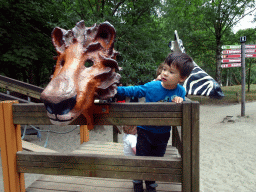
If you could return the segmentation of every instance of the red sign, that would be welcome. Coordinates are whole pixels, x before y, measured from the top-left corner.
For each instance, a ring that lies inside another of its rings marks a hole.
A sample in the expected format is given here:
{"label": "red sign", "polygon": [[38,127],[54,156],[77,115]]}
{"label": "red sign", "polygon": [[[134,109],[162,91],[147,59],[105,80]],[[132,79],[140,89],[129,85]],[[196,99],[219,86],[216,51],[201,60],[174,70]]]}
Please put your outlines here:
{"label": "red sign", "polygon": [[240,58],[241,56],[241,54],[236,54],[238,55],[222,55],[222,58],[225,58],[223,59],[228,58]]}
{"label": "red sign", "polygon": [[232,63],[230,64],[222,64],[221,67],[224,68],[237,67],[241,67],[241,63]]}
{"label": "red sign", "polygon": [[246,58],[255,57],[256,57],[256,54],[246,54]]}
{"label": "red sign", "polygon": [[237,54],[241,53],[241,49],[237,50],[226,50],[222,51],[222,54]]}
{"label": "red sign", "polygon": [[[222,54],[240,54],[241,53],[241,49],[237,49],[239,50],[226,50],[222,51]],[[256,49],[246,49],[245,52],[248,53],[256,53]]]}
{"label": "red sign", "polygon": [[246,49],[246,51],[245,49],[246,53],[255,53],[256,51],[256,49]]}
{"label": "red sign", "polygon": [[241,62],[241,58],[237,59],[222,59],[222,63],[230,63],[237,62]]}

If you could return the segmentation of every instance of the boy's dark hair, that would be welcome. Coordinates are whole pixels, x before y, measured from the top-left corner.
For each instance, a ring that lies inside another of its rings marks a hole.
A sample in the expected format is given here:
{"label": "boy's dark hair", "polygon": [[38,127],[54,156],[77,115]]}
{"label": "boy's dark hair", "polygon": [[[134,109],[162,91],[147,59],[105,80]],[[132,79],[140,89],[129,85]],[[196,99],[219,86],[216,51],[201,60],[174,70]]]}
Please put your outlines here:
{"label": "boy's dark hair", "polygon": [[156,71],[156,77],[157,77],[161,74],[163,67],[165,63],[161,63],[158,67]]}
{"label": "boy's dark hair", "polygon": [[194,67],[193,61],[192,58],[185,53],[180,53],[174,52],[170,54],[169,54],[165,60],[165,63],[170,66],[174,65],[179,70],[181,77],[188,77],[192,71]]}

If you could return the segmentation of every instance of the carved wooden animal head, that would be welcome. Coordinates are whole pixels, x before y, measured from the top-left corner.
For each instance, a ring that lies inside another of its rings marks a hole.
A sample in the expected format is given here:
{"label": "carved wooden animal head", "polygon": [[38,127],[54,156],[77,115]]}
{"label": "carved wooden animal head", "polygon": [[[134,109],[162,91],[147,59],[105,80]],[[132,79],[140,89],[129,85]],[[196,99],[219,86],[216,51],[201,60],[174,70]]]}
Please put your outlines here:
{"label": "carved wooden animal head", "polygon": [[52,40],[58,54],[56,67],[54,73],[50,82],[41,94],[41,99],[44,103],[49,117],[53,124],[63,125],[67,125],[75,119],[81,114],[86,114],[91,106],[93,105],[95,97],[102,99],[107,99],[112,97],[116,94],[117,84],[119,81],[121,76],[115,72],[119,69],[118,64],[115,59],[118,53],[114,50],[114,42],[116,33],[114,28],[110,23],[106,22],[90,27],[85,27],[84,21],[79,21],[72,30],[66,30],[56,27],[52,33]]}

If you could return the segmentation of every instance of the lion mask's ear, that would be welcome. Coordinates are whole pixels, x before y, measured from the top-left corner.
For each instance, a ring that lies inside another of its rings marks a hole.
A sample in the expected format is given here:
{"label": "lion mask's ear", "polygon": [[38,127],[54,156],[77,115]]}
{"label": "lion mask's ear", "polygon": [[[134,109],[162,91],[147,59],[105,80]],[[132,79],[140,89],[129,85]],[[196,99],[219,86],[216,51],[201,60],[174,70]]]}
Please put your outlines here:
{"label": "lion mask's ear", "polygon": [[68,31],[60,28],[59,27],[55,27],[52,33],[52,40],[53,44],[55,47],[56,51],[60,54],[64,52],[66,47],[67,47],[71,44],[74,39],[74,36],[73,31],[69,30]]}
{"label": "lion mask's ear", "polygon": [[116,34],[115,28],[108,22],[103,22],[105,23],[101,23],[98,27],[97,34],[96,33],[94,41],[101,43],[101,45],[111,52],[107,54],[112,55],[113,48],[114,46],[114,42]]}

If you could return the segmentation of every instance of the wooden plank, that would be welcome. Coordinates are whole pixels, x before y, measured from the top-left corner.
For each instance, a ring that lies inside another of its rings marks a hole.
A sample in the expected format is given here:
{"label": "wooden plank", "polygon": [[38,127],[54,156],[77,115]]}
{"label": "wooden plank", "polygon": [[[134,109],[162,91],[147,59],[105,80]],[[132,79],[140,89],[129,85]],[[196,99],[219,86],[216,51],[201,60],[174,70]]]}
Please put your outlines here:
{"label": "wooden plank", "polygon": [[29,112],[25,111],[21,112],[23,111],[20,111],[16,112],[18,111],[13,111],[14,117],[16,118],[20,117],[21,118],[27,117],[38,118],[49,118],[47,115],[46,111],[42,112],[38,111],[31,111]]}
{"label": "wooden plank", "polygon": [[28,89],[25,88],[20,86],[9,83],[3,82],[4,81],[0,82],[0,87],[4,88],[10,91],[16,92],[32,97],[39,99],[40,99],[40,95],[42,94],[35,91]]}
{"label": "wooden plank", "polygon": [[[143,118],[147,117],[158,118],[180,118],[182,117],[182,113],[180,112],[112,112],[109,114],[104,114],[100,115],[98,114],[94,114],[94,118]],[[40,117],[46,118],[48,117],[46,111],[46,110],[44,111],[14,111],[14,116],[17,117]]]}
{"label": "wooden plank", "polygon": [[[106,144],[105,148],[103,145],[89,145],[91,146],[86,146],[82,147],[72,152],[75,153],[81,153],[85,154],[86,153],[97,154],[120,155],[124,155],[123,149],[125,148],[123,146],[117,147],[108,147]],[[176,148],[171,146],[169,146],[166,151],[165,156],[168,156],[174,158],[178,158],[178,153]],[[100,147],[101,146],[103,147]]]}
{"label": "wooden plank", "polygon": [[6,82],[4,83],[14,84],[21,87],[31,90],[35,91],[36,92],[41,93],[43,90],[43,88],[30,84],[20,81],[19,81],[15,79],[10,78],[5,76],[0,75],[0,82]]}
{"label": "wooden plank", "polygon": [[[94,124],[97,125],[154,125],[158,126],[171,125],[181,125],[181,112],[175,111],[180,109],[180,105],[166,104],[153,104],[152,111],[147,111],[149,106],[147,103],[139,104],[134,104],[137,106],[133,106],[133,102],[132,105],[128,104],[124,105],[125,104],[109,104],[109,114],[94,114]],[[43,104],[18,104],[13,106],[14,123],[18,124],[48,125],[51,124]],[[72,122],[71,125],[86,125],[87,121],[83,115],[80,115],[77,119]],[[118,111],[123,105],[125,112]],[[135,110],[134,112],[134,107],[138,107],[137,113]],[[157,107],[160,111],[158,112],[154,111]],[[170,112],[172,109],[175,112]],[[100,106],[102,104],[95,104]],[[164,111],[168,109],[169,111]]]}
{"label": "wooden plank", "polygon": [[61,163],[56,163],[52,164],[51,162],[47,162],[41,163],[43,162],[37,162],[19,161],[18,165],[19,169],[19,171],[23,172],[27,171],[31,169],[37,169],[41,166],[45,167],[41,170],[43,171],[47,169],[50,170],[58,169],[61,167],[62,170],[68,170],[68,172],[80,172],[80,175],[84,175],[84,173],[88,171],[89,172],[98,172],[102,171],[107,172],[111,175],[113,171],[113,174],[124,173],[128,174],[136,172],[143,173],[147,173],[151,174],[153,172],[156,174],[164,174],[181,175],[183,170],[179,169],[159,168],[154,168],[150,167],[150,171],[148,167],[138,166],[140,167],[134,167],[122,165],[115,166],[109,165],[108,166],[104,165],[99,165],[81,164]]}
{"label": "wooden plank", "polygon": [[19,98],[14,96],[3,93],[0,93],[0,99],[1,101],[10,100],[17,100],[21,103],[28,103],[29,101],[22,99]]}
{"label": "wooden plank", "polygon": [[[82,144],[79,148],[72,152],[75,153],[78,151],[84,151],[85,153],[107,151],[119,152],[123,153],[123,149],[124,149],[123,143],[104,142],[103,142],[93,141],[89,141],[89,142]],[[177,149],[175,147],[171,146],[168,145],[166,150],[166,154],[173,154],[177,155]]]}
{"label": "wooden plank", "polygon": [[[181,125],[183,119],[179,118],[129,118],[106,118],[106,119],[102,117],[103,118],[97,119],[99,118],[95,118],[94,125],[145,125],[164,126],[168,126],[170,125],[177,126]],[[29,124],[36,125],[52,125],[48,117],[41,117],[41,118],[30,116],[20,116],[18,117],[14,115],[13,120],[14,123],[17,124],[25,125]],[[80,116],[69,125],[86,125],[86,120],[84,117]]]}
{"label": "wooden plank", "polygon": [[[109,104],[103,103],[105,104],[99,103],[95,103],[96,106],[100,106],[105,105],[109,106],[109,112],[182,112],[182,105],[169,102],[164,102],[162,103],[113,103]],[[17,104],[13,105],[13,111],[46,111],[43,103],[36,103],[32,104],[28,103],[24,103],[22,104]]]}
{"label": "wooden plank", "polygon": [[199,113],[199,103],[197,102],[192,102],[192,129],[191,127],[192,135],[192,153],[191,151],[192,159],[192,181],[191,179],[192,185],[192,191],[195,192],[199,192],[200,190],[200,185],[199,180],[200,175],[199,158],[200,157],[199,152]]}
{"label": "wooden plank", "polygon": [[46,110],[45,107],[43,103],[24,103],[22,104],[14,104],[13,106],[13,110],[14,114],[16,112],[45,112],[46,114]]}
{"label": "wooden plank", "polygon": [[66,175],[83,176],[109,178],[132,179],[167,181],[181,182],[182,175],[181,174],[181,159],[177,158],[173,159],[167,159],[156,157],[138,157],[134,156],[130,157],[126,156],[110,155],[84,154],[61,154],[61,155],[57,153],[53,155],[53,153],[34,153],[18,152],[17,155],[17,168],[20,172],[39,173],[43,174],[60,175]]}
{"label": "wooden plank", "polygon": [[[41,177],[28,188],[27,191],[31,191],[36,192],[38,189],[40,192],[45,191],[73,191],[82,192],[86,191],[99,192],[105,191],[107,192],[118,191],[131,192],[133,189],[133,185],[131,180],[113,179],[108,179],[81,177],[58,176],[51,176],[45,175]],[[181,191],[181,185],[176,183],[157,182],[159,186],[157,187],[157,191],[161,192],[162,191]]]}
{"label": "wooden plank", "polygon": [[0,75],[0,87],[7,89],[11,91],[16,92],[32,97],[39,99],[40,99],[41,92],[43,91],[43,88],[20,81],[13,79]]}
{"label": "wooden plank", "polygon": [[57,151],[53,150],[43,147],[40,146],[26,141],[22,140],[22,148],[28,151],[37,152],[45,152],[54,153],[58,153]]}
{"label": "wooden plank", "polygon": [[181,104],[177,104],[170,102],[163,102],[153,103],[149,102],[151,103],[114,103],[109,106],[109,110],[110,112],[115,111],[126,112],[124,111],[141,112],[168,112],[166,111],[173,112],[181,112],[182,110],[182,106]]}
{"label": "wooden plank", "polygon": [[178,150],[179,154],[182,155],[183,147],[181,135],[181,127],[179,127],[173,126],[173,137],[174,141],[173,142],[173,146],[175,146]]}
{"label": "wooden plank", "polygon": [[15,117],[14,115],[13,120],[14,124],[27,125],[52,125],[52,124],[49,119],[48,117],[42,118],[28,117],[24,116],[26,117]]}
{"label": "wooden plank", "polygon": [[170,126],[170,125],[174,126],[178,126],[182,124],[182,119],[180,118],[149,118],[151,117],[145,118],[109,118],[99,117],[99,115],[97,119],[96,117],[94,120],[95,125],[136,125],[161,126]]}
{"label": "wooden plank", "polygon": [[3,176],[4,186],[5,192],[10,192],[10,183],[9,172],[8,161],[7,146],[6,133],[5,126],[4,111],[3,106],[3,102],[0,102],[0,134],[1,152],[2,168]]}
{"label": "wooden plank", "polygon": [[[20,129],[16,130],[17,127],[14,126],[12,116],[13,116],[12,111],[12,105],[13,103],[17,103],[17,101],[6,101],[2,103],[4,119],[4,125],[5,133],[6,141],[5,139],[6,144],[7,154],[7,163],[8,169],[9,175],[8,173],[9,178],[10,188],[10,192],[14,192],[18,191],[25,190],[24,181],[24,177],[23,173],[18,173],[16,169],[16,154],[20,147],[20,146],[17,142],[21,141],[19,140],[21,139],[17,137],[21,137],[21,133]],[[17,135],[17,134],[19,130],[19,135]]]}
{"label": "wooden plank", "polygon": [[182,121],[182,141],[183,147],[182,156],[183,176],[182,191],[185,192],[191,192],[191,103],[183,102],[183,114]]}
{"label": "wooden plank", "polygon": [[102,116],[106,117],[110,117],[127,118],[139,118],[148,117],[152,117],[173,118],[181,118],[182,116],[182,112],[140,112],[134,111],[130,112],[124,111],[120,112],[114,111],[112,112],[111,110],[111,114],[106,114]]}
{"label": "wooden plank", "polygon": [[[18,151],[22,151],[22,147],[21,132],[21,126],[19,125],[15,125],[16,139],[17,149]],[[23,173],[18,173],[17,172],[16,168],[15,167],[16,175],[17,173],[19,177],[19,180],[20,192],[25,192],[25,178]],[[12,110],[12,107],[10,107],[10,110]]]}
{"label": "wooden plank", "polygon": [[[112,178],[124,179],[149,180],[153,180],[169,182],[181,182],[182,180],[182,175],[177,175],[171,174],[171,172],[164,174],[166,173],[156,173],[146,172],[146,173],[126,171],[120,171],[120,172],[112,170],[113,171],[96,170],[92,170],[70,169],[53,168],[49,168],[45,167],[43,168],[37,167],[39,168],[33,167],[28,167],[24,166],[23,165],[24,169],[20,169],[20,167],[18,167],[18,171],[22,172],[31,173],[41,174],[52,175],[63,175],[80,176],[91,177]],[[156,170],[158,169],[154,169],[152,170]]]}
{"label": "wooden plank", "polygon": [[[82,154],[95,154],[100,155],[98,154],[105,155],[118,155],[123,156],[124,154],[124,152],[122,151],[97,151],[93,150],[85,152],[84,150],[77,150],[73,153]],[[165,156],[163,158],[167,159],[172,158],[179,158],[177,151],[173,152],[168,152],[168,150],[165,154]]]}
{"label": "wooden plank", "polygon": [[102,165],[113,165],[119,166],[117,165],[134,166],[140,166],[145,165],[148,167],[152,167],[173,168],[177,168],[177,169],[181,168],[181,159],[164,159],[161,157],[129,156],[123,156],[113,155],[115,156],[106,155],[84,154],[85,155],[70,153],[62,153],[64,154],[56,153],[45,153],[41,152],[39,153],[22,151],[17,153],[17,161],[28,161],[51,162],[64,163],[66,162],[80,164],[88,164],[90,163]]}
{"label": "wooden plank", "polygon": [[85,142],[88,142],[90,140],[89,135],[89,131],[87,125],[80,125],[80,142],[81,144]]}

